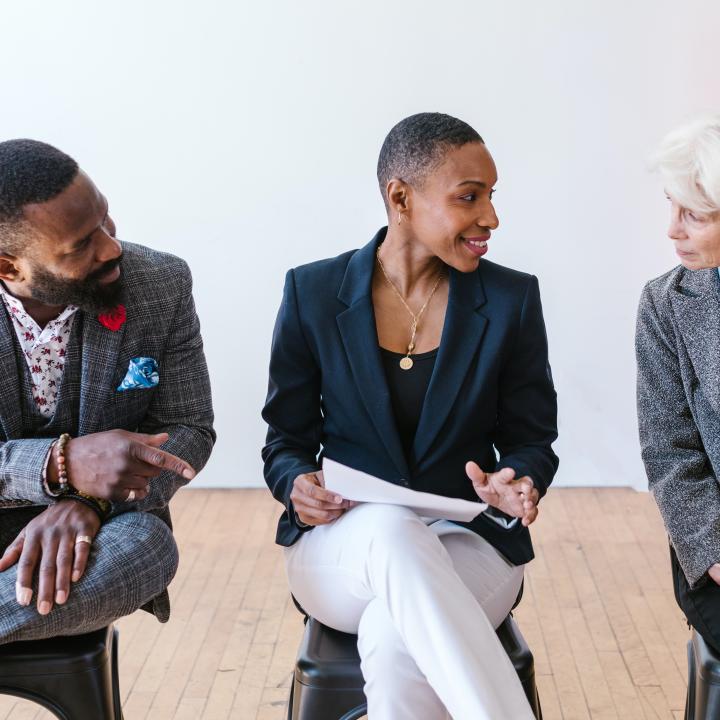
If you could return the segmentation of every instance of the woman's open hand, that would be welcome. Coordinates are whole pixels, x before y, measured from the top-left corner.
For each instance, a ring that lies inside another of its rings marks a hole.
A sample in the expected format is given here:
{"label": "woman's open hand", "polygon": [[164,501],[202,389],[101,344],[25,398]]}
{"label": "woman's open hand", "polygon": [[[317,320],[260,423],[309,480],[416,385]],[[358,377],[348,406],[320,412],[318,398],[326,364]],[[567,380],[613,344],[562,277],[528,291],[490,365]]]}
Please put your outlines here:
{"label": "woman's open hand", "polygon": [[302,474],[295,478],[290,497],[299,520],[308,525],[318,525],[327,524],[334,521],[350,508],[354,506],[353,502],[344,499],[339,495],[325,489],[322,471],[316,473]]}
{"label": "woman's open hand", "polygon": [[514,517],[521,518],[522,525],[527,526],[537,518],[538,512],[537,504],[539,500],[539,493],[535,487],[531,478],[527,476],[515,479],[515,472],[510,468],[506,468],[494,473],[486,473],[474,462],[470,461],[465,465],[466,473],[472,482],[476,492],[482,501]]}

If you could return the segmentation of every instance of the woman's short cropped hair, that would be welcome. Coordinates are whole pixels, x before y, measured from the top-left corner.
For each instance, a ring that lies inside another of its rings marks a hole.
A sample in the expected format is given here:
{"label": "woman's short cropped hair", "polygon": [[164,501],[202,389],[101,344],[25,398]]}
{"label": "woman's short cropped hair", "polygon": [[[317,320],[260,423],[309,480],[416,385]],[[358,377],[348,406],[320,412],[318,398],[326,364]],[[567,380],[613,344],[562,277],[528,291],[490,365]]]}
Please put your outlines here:
{"label": "woman's short cropped hair", "polygon": [[699,117],[673,130],[665,136],[652,159],[652,167],[661,174],[667,194],[680,205],[694,212],[702,214],[710,214],[720,211],[720,114],[708,114]]}
{"label": "woman's short cropped hair", "polygon": [[389,181],[395,178],[411,183],[420,184],[429,171],[441,161],[443,155],[448,149],[472,142],[483,142],[481,136],[469,125],[463,121],[446,114],[425,112],[412,115],[402,120],[393,127],[385,138],[378,158],[377,175],[380,190],[387,208],[386,188]]}

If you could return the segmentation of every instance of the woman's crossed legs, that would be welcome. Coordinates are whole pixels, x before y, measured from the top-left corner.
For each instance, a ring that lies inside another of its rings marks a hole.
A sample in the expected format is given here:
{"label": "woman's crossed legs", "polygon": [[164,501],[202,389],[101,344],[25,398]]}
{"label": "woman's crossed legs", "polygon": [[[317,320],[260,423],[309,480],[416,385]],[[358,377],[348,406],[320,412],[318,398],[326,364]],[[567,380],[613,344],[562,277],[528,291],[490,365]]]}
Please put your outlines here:
{"label": "woman's crossed legs", "polygon": [[522,582],[523,568],[510,565],[483,538],[460,526],[443,520],[428,525],[411,510],[390,505],[364,504],[350,510],[333,523],[314,528],[285,552],[291,590],[304,609],[321,622],[344,632],[357,633],[370,720],[444,720],[449,714],[456,720],[532,720],[533,716],[515,672],[494,631],[512,607]]}

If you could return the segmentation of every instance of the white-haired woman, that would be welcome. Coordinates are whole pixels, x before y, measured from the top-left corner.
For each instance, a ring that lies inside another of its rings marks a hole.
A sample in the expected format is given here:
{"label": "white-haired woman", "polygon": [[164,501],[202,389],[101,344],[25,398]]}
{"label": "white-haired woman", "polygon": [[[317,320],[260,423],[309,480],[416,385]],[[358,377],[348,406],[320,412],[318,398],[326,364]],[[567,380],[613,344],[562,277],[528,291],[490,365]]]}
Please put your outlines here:
{"label": "white-haired woman", "polygon": [[670,133],[663,141],[656,156],[656,167],[662,177],[670,205],[669,236],[674,243],[681,265],[645,285],[640,302],[636,340],[638,367],[638,412],[642,454],[650,486],[669,533],[676,599],[690,623],[711,646],[720,651],[720,388],[720,162],[720,115],[702,117]]}

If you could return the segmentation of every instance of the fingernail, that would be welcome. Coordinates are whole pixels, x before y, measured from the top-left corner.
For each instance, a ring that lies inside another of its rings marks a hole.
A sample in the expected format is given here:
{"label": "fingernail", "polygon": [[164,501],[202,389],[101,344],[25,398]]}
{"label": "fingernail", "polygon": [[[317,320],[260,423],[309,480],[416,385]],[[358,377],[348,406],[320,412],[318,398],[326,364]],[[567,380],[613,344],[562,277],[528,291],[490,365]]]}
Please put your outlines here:
{"label": "fingernail", "polygon": [[41,615],[45,615],[49,613],[51,608],[51,606],[50,602],[46,601],[42,601],[39,606],[38,610]]}
{"label": "fingernail", "polygon": [[76,582],[80,579],[81,575],[80,571],[79,570],[75,570],[72,574],[72,582]]}
{"label": "fingernail", "polygon": [[18,587],[16,590],[16,596],[17,600],[20,605],[27,606],[30,604],[32,597],[32,588]]}
{"label": "fingernail", "polygon": [[183,472],[183,476],[187,479],[192,479],[194,476],[194,472],[190,469],[185,469]]}
{"label": "fingernail", "polygon": [[57,604],[64,604],[66,601],[67,597],[67,593],[63,590],[58,590],[56,594],[56,596],[55,600]]}
{"label": "fingernail", "polygon": [[338,504],[342,502],[343,498],[339,495],[335,495],[334,498],[334,502]]}

